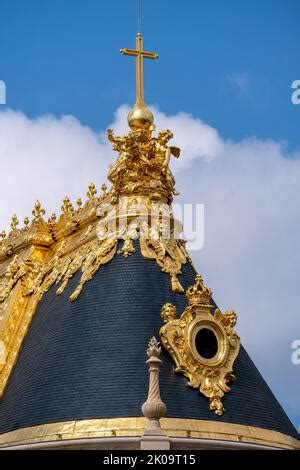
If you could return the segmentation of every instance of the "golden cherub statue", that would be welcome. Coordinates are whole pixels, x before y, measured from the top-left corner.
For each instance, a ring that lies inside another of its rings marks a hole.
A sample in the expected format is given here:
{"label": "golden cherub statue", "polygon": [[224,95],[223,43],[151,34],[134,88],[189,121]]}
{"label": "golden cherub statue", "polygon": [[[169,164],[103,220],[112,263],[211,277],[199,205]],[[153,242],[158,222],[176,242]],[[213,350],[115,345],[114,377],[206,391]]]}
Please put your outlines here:
{"label": "golden cherub statue", "polygon": [[172,146],[167,146],[168,142],[173,136],[171,131],[165,130],[158,133],[157,137],[152,137],[152,133],[155,129],[154,124],[148,127],[130,130],[128,133],[121,137],[115,135],[111,129],[108,130],[108,138],[113,144],[113,149],[120,154],[115,164],[111,165],[108,178],[113,183],[115,193],[124,195],[133,194],[143,194],[156,199],[164,199],[168,202],[172,201],[172,196],[178,194],[175,189],[175,181],[172,173],[169,167],[170,158],[171,154],[178,158],[180,154],[180,149]]}

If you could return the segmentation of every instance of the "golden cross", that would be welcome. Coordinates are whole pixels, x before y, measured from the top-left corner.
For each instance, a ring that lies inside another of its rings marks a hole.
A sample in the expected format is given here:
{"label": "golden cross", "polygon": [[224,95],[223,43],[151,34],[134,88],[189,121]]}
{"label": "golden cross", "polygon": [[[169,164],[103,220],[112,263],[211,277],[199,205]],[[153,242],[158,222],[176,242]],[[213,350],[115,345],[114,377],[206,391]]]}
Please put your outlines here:
{"label": "golden cross", "polygon": [[136,49],[121,49],[120,51],[122,54],[132,56],[136,58],[136,103],[143,103],[144,101],[143,76],[143,58],[154,59],[158,59],[159,55],[153,52],[147,52],[143,50],[143,39],[140,32],[136,35]]}

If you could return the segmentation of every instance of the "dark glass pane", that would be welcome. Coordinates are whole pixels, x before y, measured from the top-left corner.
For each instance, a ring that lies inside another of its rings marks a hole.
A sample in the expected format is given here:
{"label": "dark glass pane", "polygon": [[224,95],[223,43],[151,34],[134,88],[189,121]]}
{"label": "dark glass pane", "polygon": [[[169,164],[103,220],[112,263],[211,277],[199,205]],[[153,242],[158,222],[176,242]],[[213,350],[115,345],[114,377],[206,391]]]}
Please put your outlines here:
{"label": "dark glass pane", "polygon": [[195,340],[195,344],[197,351],[199,355],[206,359],[210,359],[214,357],[217,353],[218,349],[218,344],[217,339],[215,335],[211,330],[207,328],[204,328],[199,330],[196,336]]}

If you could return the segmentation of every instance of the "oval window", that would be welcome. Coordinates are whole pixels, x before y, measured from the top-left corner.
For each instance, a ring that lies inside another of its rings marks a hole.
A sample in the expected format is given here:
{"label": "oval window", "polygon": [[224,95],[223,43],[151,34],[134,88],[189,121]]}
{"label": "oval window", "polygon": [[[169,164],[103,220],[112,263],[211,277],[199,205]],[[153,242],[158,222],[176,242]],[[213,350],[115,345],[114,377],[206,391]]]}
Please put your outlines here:
{"label": "oval window", "polygon": [[206,359],[212,359],[217,354],[218,350],[218,342],[215,333],[211,329],[207,328],[201,328],[196,335],[195,342],[195,346],[197,351],[200,356]]}

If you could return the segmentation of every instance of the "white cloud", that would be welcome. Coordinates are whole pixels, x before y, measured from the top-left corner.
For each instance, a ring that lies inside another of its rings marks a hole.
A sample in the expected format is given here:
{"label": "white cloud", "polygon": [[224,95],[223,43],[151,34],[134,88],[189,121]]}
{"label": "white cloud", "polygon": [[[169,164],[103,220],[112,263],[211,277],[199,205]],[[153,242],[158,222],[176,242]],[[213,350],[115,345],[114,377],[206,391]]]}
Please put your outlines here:
{"label": "white cloud", "polygon": [[[300,178],[300,154],[287,155],[284,143],[254,138],[236,142],[223,140],[215,129],[190,115],[182,112],[172,117],[154,109],[157,129],[169,127],[174,133],[174,143],[183,149],[180,158],[172,163],[180,193],[179,202],[205,203],[205,245],[200,253],[193,252],[192,256],[199,271],[215,292],[215,299],[222,309],[235,308],[239,315],[239,331],[243,342],[277,395],[299,424],[300,367],[291,364],[291,341],[300,338],[299,306],[300,252],[299,248],[300,208],[299,182]],[[7,228],[11,214],[16,212],[23,217],[30,212],[35,199],[39,197],[50,213],[56,209],[66,193],[74,200],[84,192],[91,179],[99,187],[104,180],[109,162],[114,158],[110,145],[106,142],[104,132],[99,137],[73,117],[56,118],[49,115],[32,121],[21,113],[7,111],[0,113],[0,133],[1,197],[0,220]],[[117,134],[125,131],[128,107],[122,106],[116,112],[112,126]]]}
{"label": "white cloud", "polygon": [[1,202],[0,211],[0,223],[3,228],[9,227],[11,215],[16,211],[21,223],[25,215],[30,215],[35,201],[38,197],[49,213],[60,208],[60,203],[66,194],[74,200],[83,195],[92,179],[96,178],[99,185],[106,179],[106,170],[109,160],[113,156],[109,145],[101,144],[96,134],[89,128],[82,125],[78,120],[71,116],[65,116],[59,119],[49,115],[36,119],[30,119],[20,112],[9,110],[0,112],[0,156],[1,174],[0,197]]}

